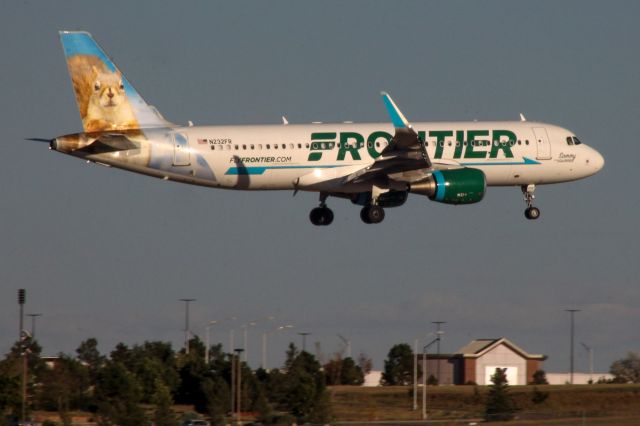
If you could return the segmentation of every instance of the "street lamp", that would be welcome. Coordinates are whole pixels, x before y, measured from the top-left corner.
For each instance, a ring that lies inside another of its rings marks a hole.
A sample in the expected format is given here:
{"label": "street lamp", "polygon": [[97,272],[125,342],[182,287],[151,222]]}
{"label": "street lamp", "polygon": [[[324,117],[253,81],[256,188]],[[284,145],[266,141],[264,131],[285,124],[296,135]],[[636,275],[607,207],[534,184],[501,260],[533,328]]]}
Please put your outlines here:
{"label": "street lamp", "polygon": [[574,378],[574,314],[581,311],[578,309],[565,309],[565,311],[570,313],[570,385],[574,383],[573,376]]}
{"label": "street lamp", "polygon": [[233,350],[237,353],[236,358],[237,372],[236,377],[237,383],[236,387],[237,393],[237,414],[236,418],[237,420],[237,424],[241,424],[241,382],[242,384],[241,377],[241,362],[240,357],[243,350],[242,348],[237,348]]}
{"label": "street lamp", "polygon": [[422,365],[423,369],[422,376],[423,381],[422,408],[422,419],[425,420],[427,419],[426,404],[427,382],[426,377],[427,379],[427,362],[426,364],[427,356],[427,352],[429,347],[436,343],[440,342],[440,336],[438,335],[435,339],[423,347],[423,361]]}
{"label": "street lamp", "polygon": [[35,339],[36,325],[36,318],[41,316],[44,314],[38,313],[35,313],[31,314],[27,314],[27,316],[31,317],[31,336],[34,340]]}
{"label": "street lamp", "polygon": [[280,331],[287,329],[290,329],[294,327],[293,325],[282,325],[284,326],[280,326],[275,329],[268,332],[263,332],[262,337],[262,369],[266,370],[267,360],[267,339],[268,335]]}
{"label": "street lamp", "polygon": [[221,322],[228,320],[234,320],[237,318],[235,317],[230,317],[220,320],[209,320],[205,326],[206,334],[205,362],[205,363],[209,364],[210,342],[210,330],[212,326]]}
{"label": "street lamp", "polygon": [[269,316],[259,319],[248,322],[248,323],[241,326],[244,330],[244,354],[243,352],[244,361],[247,362],[248,356],[248,328],[257,325],[260,321],[265,320],[273,320],[276,318],[273,316],[269,315]]}
{"label": "street lamp", "polygon": [[593,383],[593,348],[589,346],[582,342],[581,341],[581,345],[588,351],[589,361],[590,381],[592,385]]}
{"label": "street lamp", "polygon": [[192,302],[196,300],[197,299],[191,298],[183,298],[178,300],[185,302],[185,353],[189,355],[189,333],[190,335],[189,328],[189,308],[190,302]]}
{"label": "street lamp", "polygon": [[306,352],[306,336],[310,335],[312,333],[306,332],[305,332],[296,333],[301,336],[302,336],[302,351],[305,352]]}
{"label": "street lamp", "polygon": [[444,333],[441,329],[441,325],[446,323],[446,321],[432,321],[432,324],[435,324],[437,327],[436,334],[439,339],[438,338],[437,347],[437,353],[438,357],[436,361],[436,373],[438,385],[442,384],[441,383],[440,376],[440,361],[439,357],[440,353],[440,344],[441,338]]}

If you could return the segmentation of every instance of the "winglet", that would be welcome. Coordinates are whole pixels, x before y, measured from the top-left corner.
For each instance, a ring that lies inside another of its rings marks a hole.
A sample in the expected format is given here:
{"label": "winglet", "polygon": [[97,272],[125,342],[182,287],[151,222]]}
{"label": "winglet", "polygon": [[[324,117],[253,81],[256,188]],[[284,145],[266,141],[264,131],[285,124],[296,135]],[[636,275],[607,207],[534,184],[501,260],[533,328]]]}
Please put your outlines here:
{"label": "winglet", "polygon": [[385,106],[393,124],[397,128],[411,128],[411,126],[406,118],[389,95],[387,92],[382,91],[381,94]]}

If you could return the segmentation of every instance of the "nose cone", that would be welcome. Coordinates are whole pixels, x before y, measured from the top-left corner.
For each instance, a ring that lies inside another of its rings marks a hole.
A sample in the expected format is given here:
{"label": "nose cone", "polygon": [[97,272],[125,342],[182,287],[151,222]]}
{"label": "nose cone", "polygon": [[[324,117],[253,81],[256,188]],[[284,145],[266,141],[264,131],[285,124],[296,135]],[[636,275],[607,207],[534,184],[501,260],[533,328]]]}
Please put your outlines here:
{"label": "nose cone", "polygon": [[593,152],[591,156],[591,167],[595,168],[595,173],[599,172],[604,166],[605,162],[604,158],[603,157],[599,152],[594,149],[592,149]]}
{"label": "nose cone", "polygon": [[593,175],[599,172],[604,166],[605,161],[603,157],[599,152],[594,149],[590,147],[584,147],[588,149],[585,153],[583,167],[587,176]]}

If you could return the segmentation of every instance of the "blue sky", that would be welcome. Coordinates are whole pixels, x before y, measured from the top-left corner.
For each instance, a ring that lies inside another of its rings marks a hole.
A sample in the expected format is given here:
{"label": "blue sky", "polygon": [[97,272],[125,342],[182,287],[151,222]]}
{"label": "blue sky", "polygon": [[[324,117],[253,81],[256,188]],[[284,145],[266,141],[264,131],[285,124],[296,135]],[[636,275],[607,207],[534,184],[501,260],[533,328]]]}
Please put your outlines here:
{"label": "blue sky", "polygon": [[[117,344],[160,339],[182,344],[183,297],[197,297],[192,309],[193,331],[202,334],[205,321],[237,315],[235,326],[273,314],[278,319],[258,324],[250,333],[249,362],[258,366],[259,330],[287,323],[309,333],[308,349],[318,342],[325,357],[339,349],[338,332],[351,340],[354,354],[365,351],[379,368],[390,346],[431,333],[435,319],[447,321],[442,349],[451,352],[474,338],[507,337],[530,352],[547,354],[546,371],[568,371],[569,307],[583,309],[576,316],[576,339],[594,347],[596,368],[601,372],[629,350],[639,350],[639,199],[635,176],[640,128],[640,61],[637,52],[639,3],[630,1],[446,2],[406,1],[294,2],[66,2],[64,7],[47,1],[8,2],[0,15],[0,122],[2,126],[0,185],[0,351],[6,352],[17,335],[16,289],[28,288],[28,311],[44,313],[38,324],[38,335],[47,353],[72,352],[83,338],[96,336],[104,352]],[[539,222],[525,221],[519,188],[491,188],[482,204],[446,207],[415,195],[402,208],[388,210],[384,224],[369,227],[360,222],[358,208],[342,200],[329,201],[337,217],[332,227],[312,227],[307,212],[318,203],[314,194],[234,192],[191,187],[96,166],[46,150],[46,145],[23,141],[28,137],[50,137],[79,131],[81,126],[57,33],[61,29],[89,30],[141,94],[172,122],[204,124],[278,123],[285,114],[291,123],[388,120],[378,92],[387,89],[411,121],[517,119],[521,111],[530,119],[566,126],[604,155],[607,164],[599,175],[579,182],[538,188],[536,204],[543,212]],[[280,363],[288,340],[301,341],[293,331],[270,338],[270,364]],[[214,328],[213,338],[227,342],[230,325]],[[577,348],[576,369],[587,370],[587,353]]]}

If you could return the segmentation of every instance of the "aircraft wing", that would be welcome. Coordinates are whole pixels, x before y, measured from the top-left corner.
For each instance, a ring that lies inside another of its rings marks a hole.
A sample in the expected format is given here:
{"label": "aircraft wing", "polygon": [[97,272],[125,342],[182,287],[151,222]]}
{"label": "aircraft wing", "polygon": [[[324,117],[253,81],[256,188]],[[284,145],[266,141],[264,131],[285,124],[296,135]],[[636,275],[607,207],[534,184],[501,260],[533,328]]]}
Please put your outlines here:
{"label": "aircraft wing", "polygon": [[345,178],[344,183],[361,182],[385,175],[392,177],[400,177],[400,180],[406,180],[410,181],[419,179],[429,174],[435,169],[460,167],[458,163],[452,164],[450,162],[433,164],[428,155],[425,144],[386,91],[380,93],[388,113],[395,128],[395,133],[388,146],[386,146],[374,163],[349,175]]}

